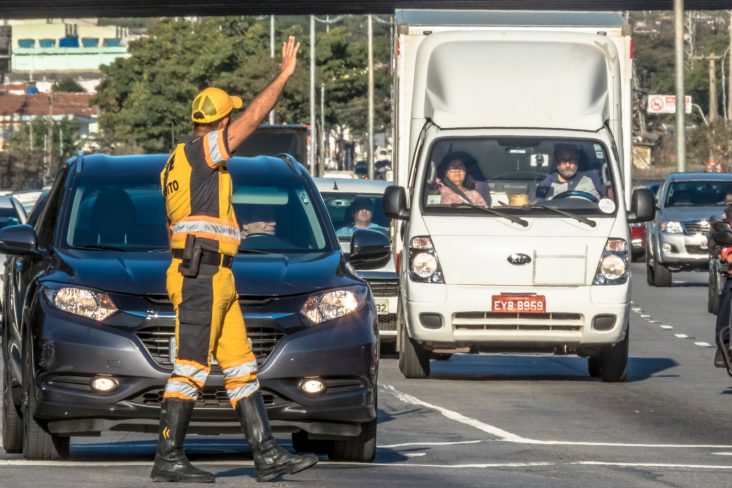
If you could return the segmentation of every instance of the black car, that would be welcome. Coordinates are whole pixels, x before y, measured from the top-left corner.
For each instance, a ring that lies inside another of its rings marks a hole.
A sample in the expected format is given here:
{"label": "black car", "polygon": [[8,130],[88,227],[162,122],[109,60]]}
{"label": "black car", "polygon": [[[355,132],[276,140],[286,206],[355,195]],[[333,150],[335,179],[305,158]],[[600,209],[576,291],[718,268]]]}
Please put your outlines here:
{"label": "black car", "polygon": [[[164,205],[158,176],[167,156],[94,156],[74,157],[61,170],[34,225],[17,225],[0,230],[0,250],[12,255],[6,268],[3,346],[3,442],[6,452],[22,452],[27,459],[54,459],[68,456],[70,436],[93,435],[106,430],[157,432],[162,393],[174,360],[174,313],[165,289],[165,274],[170,262]],[[343,255],[323,202],[303,166],[286,158],[234,158],[227,164],[234,181],[233,204],[240,224],[260,206],[268,206],[277,218],[276,233],[247,235],[232,266],[250,340],[260,363],[259,378],[273,429],[292,433],[294,449],[327,452],[331,459],[370,461],[375,453],[378,346],[377,316],[370,290],[353,268],[382,266],[389,257],[388,238],[377,232],[362,231],[353,236],[350,258]],[[189,432],[212,434],[240,431],[225,392],[222,372],[215,365],[194,412]]]}

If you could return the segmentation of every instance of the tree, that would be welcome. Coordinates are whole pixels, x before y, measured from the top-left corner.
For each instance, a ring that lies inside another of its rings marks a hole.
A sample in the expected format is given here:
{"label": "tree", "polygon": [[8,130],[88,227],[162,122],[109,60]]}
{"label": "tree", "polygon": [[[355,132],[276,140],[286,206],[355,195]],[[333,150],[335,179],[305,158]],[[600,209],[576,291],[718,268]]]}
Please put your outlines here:
{"label": "tree", "polygon": [[64,78],[59,80],[58,80],[52,85],[51,90],[54,92],[63,92],[84,93],[87,91],[74,80],[70,78]]}

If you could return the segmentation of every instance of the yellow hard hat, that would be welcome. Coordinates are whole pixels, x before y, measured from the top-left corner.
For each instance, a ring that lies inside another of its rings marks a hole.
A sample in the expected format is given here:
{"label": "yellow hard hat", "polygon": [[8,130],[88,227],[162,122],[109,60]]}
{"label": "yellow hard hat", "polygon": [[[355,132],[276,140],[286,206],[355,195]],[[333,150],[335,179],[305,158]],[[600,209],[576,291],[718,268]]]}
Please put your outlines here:
{"label": "yellow hard hat", "polygon": [[196,123],[206,124],[214,122],[228,115],[234,109],[238,109],[243,106],[243,102],[241,98],[237,96],[230,96],[224,90],[213,87],[208,87],[198,93],[194,99],[192,106],[192,121]]}

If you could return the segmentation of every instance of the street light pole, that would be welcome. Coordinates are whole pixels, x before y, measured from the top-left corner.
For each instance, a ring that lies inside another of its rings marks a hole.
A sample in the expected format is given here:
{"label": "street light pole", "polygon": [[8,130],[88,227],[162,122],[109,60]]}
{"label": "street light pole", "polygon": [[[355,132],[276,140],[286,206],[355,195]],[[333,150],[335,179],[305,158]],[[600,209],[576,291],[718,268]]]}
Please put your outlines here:
{"label": "street light pole", "polygon": [[676,147],[677,171],[682,172],[686,171],[686,152],[685,129],[685,101],[684,78],[684,42],[683,35],[684,5],[683,0],[674,0],[675,30],[675,66],[676,88]]}
{"label": "street light pole", "polygon": [[368,179],[374,180],[374,88],[373,65],[373,20],[372,15],[368,15]]}

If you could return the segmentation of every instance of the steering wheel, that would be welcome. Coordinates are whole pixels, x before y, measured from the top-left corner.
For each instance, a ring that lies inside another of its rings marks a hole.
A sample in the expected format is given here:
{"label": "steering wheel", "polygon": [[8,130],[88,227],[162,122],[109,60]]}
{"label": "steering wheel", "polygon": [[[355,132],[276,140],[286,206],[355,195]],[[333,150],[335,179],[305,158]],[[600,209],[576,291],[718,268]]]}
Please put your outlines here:
{"label": "steering wheel", "polygon": [[248,233],[244,240],[254,237],[275,237],[271,234],[265,233]]}
{"label": "steering wheel", "polygon": [[577,190],[570,190],[557,194],[551,199],[554,200],[568,198],[583,198],[588,200],[594,203],[598,203],[599,199],[591,193],[583,191]]}

